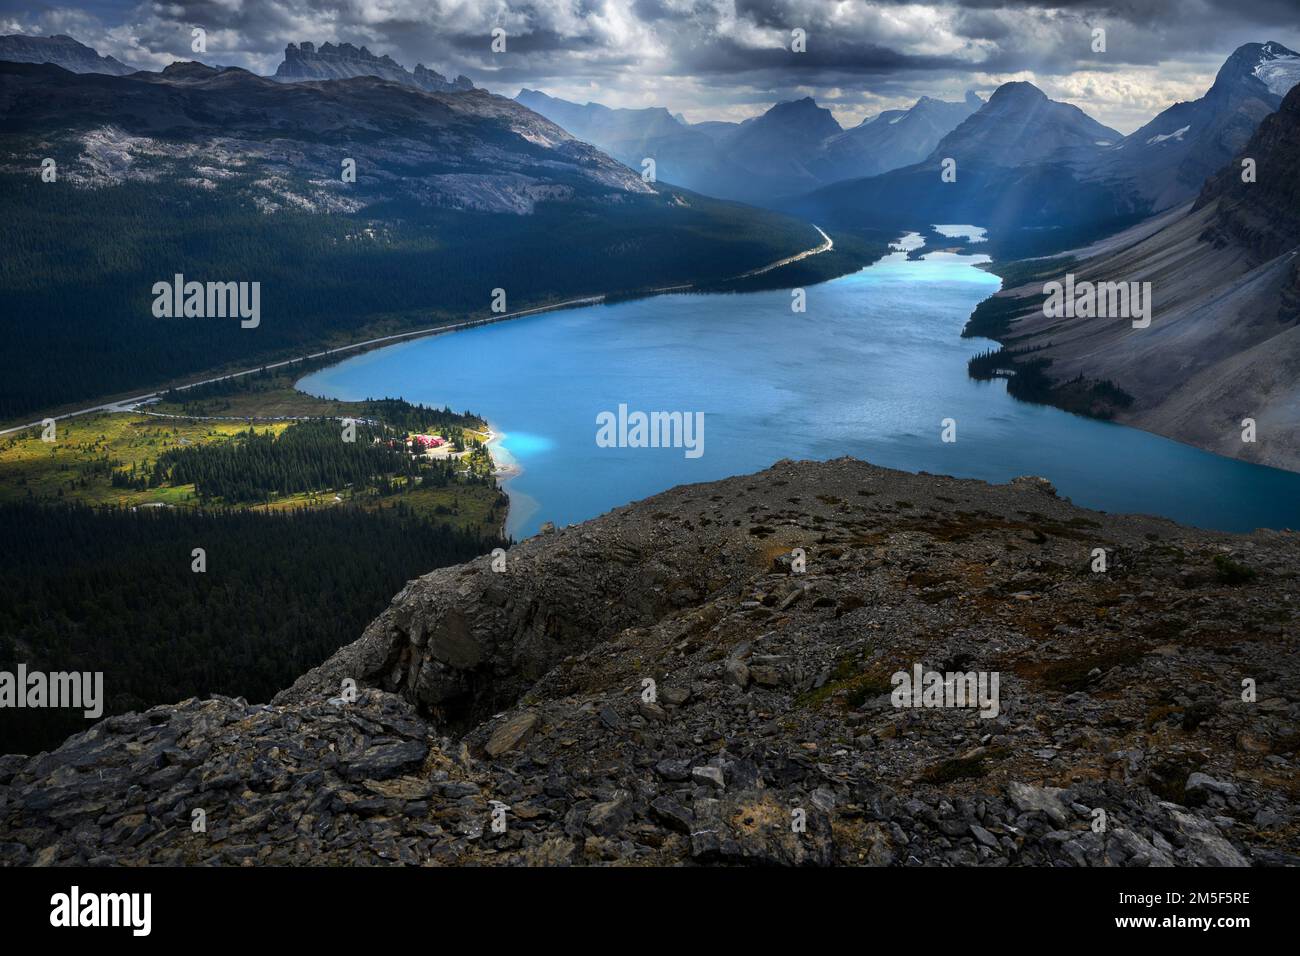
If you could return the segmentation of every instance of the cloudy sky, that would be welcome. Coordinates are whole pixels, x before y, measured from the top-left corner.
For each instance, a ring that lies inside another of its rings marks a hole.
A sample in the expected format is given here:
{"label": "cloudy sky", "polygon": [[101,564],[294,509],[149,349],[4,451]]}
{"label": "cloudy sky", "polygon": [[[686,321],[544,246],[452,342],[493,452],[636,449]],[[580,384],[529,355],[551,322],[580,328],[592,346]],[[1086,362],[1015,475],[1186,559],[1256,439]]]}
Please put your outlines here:
{"label": "cloudy sky", "polygon": [[[1274,40],[1300,50],[1300,22],[1294,0],[1052,0],[1031,4],[1002,0],[960,0],[922,3],[854,0],[168,0],[86,0],[68,5],[0,0],[0,33],[65,33],[141,69],[158,68],[178,59],[190,59],[191,27],[202,26],[208,33],[207,62],[273,73],[287,41],[348,41],[412,66],[418,61],[449,75],[465,72],[480,86],[512,96],[524,85],[579,102],[594,100],[614,106],[666,106],[693,121],[746,118],[781,100],[812,95],[847,126],[883,109],[909,104],[923,94],[955,99],[968,87],[986,94],[1005,80],[1025,79],[1127,134],[1173,102],[1201,96],[1226,56],[1242,42]],[[490,34],[497,26],[507,31],[506,53],[490,52]],[[806,53],[790,51],[792,29],[806,31]],[[1106,52],[1092,52],[1093,29],[1106,29]]]}

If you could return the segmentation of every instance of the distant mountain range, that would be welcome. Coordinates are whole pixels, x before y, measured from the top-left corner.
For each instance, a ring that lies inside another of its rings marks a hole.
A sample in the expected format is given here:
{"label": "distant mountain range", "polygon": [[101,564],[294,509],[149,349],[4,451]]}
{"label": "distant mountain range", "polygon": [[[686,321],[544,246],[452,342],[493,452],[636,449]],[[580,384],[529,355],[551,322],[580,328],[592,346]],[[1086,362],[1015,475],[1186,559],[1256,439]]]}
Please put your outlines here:
{"label": "distant mountain range", "polygon": [[104,56],[66,35],[43,37],[17,34],[0,36],[0,60],[12,62],[53,64],[74,73],[100,73],[118,76],[134,72],[134,68],[127,66],[111,56]]}
{"label": "distant mountain range", "polygon": [[908,110],[888,111],[845,131],[828,111],[810,97],[777,104],[761,115],[739,123],[713,122],[689,124],[665,108],[613,109],[598,103],[580,105],[525,88],[515,99],[637,170],[646,158],[655,159],[657,179],[715,196],[763,204],[848,177],[872,175],[913,163],[929,154],[937,142],[983,103],[973,92],[958,104],[923,97]]}
{"label": "distant mountain range", "polygon": [[[1120,229],[1196,196],[1206,178],[1243,147],[1261,120],[1282,102],[1275,90],[1300,77],[1300,57],[1278,43],[1251,43],[1233,52],[1204,98],[1174,105],[1127,138],[1100,124],[1072,105],[1053,101],[1031,84],[1017,81],[998,88],[987,103],[948,133],[922,162],[873,177],[844,181],[772,204],[776,207],[824,223],[866,223],[913,227],[935,222],[977,223],[996,235],[1004,253],[1016,256],[1058,250]],[[941,180],[943,159],[956,159],[956,181]]]}
{"label": "distant mountain range", "polygon": [[[935,223],[973,223],[984,227],[1004,245],[1021,235],[1031,235],[1036,243],[1053,239],[1066,244],[1081,231],[1088,236],[1140,219],[1127,195],[1099,182],[1084,181],[1072,164],[1081,157],[1097,157],[1123,137],[1096,122],[1074,106],[1053,101],[1031,84],[1019,82],[1000,86],[984,104],[939,141],[923,161],[871,177],[844,180],[802,195],[776,201],[773,206],[820,223],[871,223],[881,228],[912,229]],[[955,180],[944,179],[945,160],[955,160]]]}
{"label": "distant mountain range", "polygon": [[911,108],[904,110],[888,110],[867,119],[857,126],[825,140],[811,164],[818,177],[825,182],[879,174],[921,161],[933,151],[941,139],[985,103],[974,91],[967,91],[963,102],[949,102],[923,96]]}
{"label": "distant mountain range", "polygon": [[[613,109],[598,103],[580,105],[524,88],[515,100],[639,174],[645,159],[654,159],[656,180],[714,196],[770,206],[823,222],[890,227],[923,221],[980,222],[1013,246],[1016,232],[1061,246],[1133,223],[1194,197],[1205,180],[1241,149],[1264,116],[1276,110],[1283,96],[1300,78],[1300,55],[1275,42],[1244,44],[1229,57],[1204,97],[1176,104],[1127,137],[1101,124],[1073,105],[1054,101],[1030,83],[1014,82],[999,87],[986,103],[972,91],[959,103],[921,97],[910,109],[886,111],[846,130],[810,97],[781,103],[742,123],[714,122],[692,124],[665,108]],[[391,58],[348,43],[290,43],[272,79],[286,83],[371,77],[431,93],[464,93],[474,89],[469,77],[449,78],[419,63],[410,71]],[[79,73],[128,74],[132,69],[69,38],[0,37],[0,58],[24,62],[49,62]],[[935,183],[943,159],[957,161],[957,182]]]}
{"label": "distant mountain range", "polygon": [[362,76],[372,76],[431,92],[450,92],[471,90],[475,87],[468,77],[459,74],[454,81],[418,62],[413,71],[409,71],[388,56],[376,56],[363,46],[358,48],[348,43],[334,44],[327,42],[317,48],[311,41],[297,44],[291,43],[286,46],[284,57],[273,78],[283,82],[293,82],[352,78]]}
{"label": "distant mountain range", "polygon": [[[582,105],[551,97],[539,91],[524,89],[515,98],[517,102],[552,121],[579,139],[590,143],[638,172],[642,169],[642,160],[648,157],[656,159],[656,179],[705,192],[703,173],[710,169],[715,150],[715,135],[722,135],[722,130],[698,128],[685,123],[663,108],[627,109],[612,109],[597,103]],[[734,129],[736,124],[715,124],[728,130]]]}

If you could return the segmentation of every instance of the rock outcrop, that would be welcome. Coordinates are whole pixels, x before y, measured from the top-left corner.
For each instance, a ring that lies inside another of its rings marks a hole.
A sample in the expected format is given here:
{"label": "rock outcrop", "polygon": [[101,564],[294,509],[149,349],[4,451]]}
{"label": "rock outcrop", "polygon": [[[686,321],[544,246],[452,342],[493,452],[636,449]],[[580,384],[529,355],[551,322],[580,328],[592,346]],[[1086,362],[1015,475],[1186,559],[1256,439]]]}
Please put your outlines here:
{"label": "rock outcrop", "polygon": [[283,59],[273,78],[283,82],[292,82],[354,78],[360,76],[371,76],[430,92],[461,92],[475,89],[468,76],[460,75],[453,81],[438,72],[418,63],[413,71],[409,71],[389,56],[376,56],[365,47],[358,48],[348,43],[334,44],[326,42],[318,48],[312,42],[291,43],[286,46]]}
{"label": "rock outcrop", "polygon": [[[843,458],[829,463],[782,462],[759,474],[675,489],[581,525],[539,535],[510,549],[502,571],[488,557],[412,581],[361,637],[263,706],[217,697],[107,719],[47,755],[0,758],[0,863],[119,863],[1002,865],[1295,865],[1300,859],[1293,795],[1300,724],[1299,539],[1292,531],[1231,535],[1187,529],[1161,519],[1086,512],[1061,499],[1042,478],[1000,485],[891,471]],[[927,671],[999,678],[990,708],[894,706],[896,674]]]}

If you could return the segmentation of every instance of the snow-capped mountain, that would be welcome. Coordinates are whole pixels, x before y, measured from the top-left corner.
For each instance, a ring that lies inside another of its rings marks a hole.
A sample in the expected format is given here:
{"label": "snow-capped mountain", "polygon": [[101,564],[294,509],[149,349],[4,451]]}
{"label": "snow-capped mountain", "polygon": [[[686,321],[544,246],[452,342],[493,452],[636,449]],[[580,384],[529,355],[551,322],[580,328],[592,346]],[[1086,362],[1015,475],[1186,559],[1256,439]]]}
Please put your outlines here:
{"label": "snow-capped mountain", "polygon": [[1270,41],[1262,46],[1260,59],[1253,72],[1272,92],[1284,98],[1291,88],[1300,83],[1300,56],[1279,44]]}
{"label": "snow-capped mountain", "polygon": [[1125,138],[1092,170],[1080,169],[1083,177],[1115,183],[1130,193],[1134,205],[1157,212],[1195,197],[1205,180],[1241,151],[1264,117],[1277,110],[1284,94],[1300,81],[1300,56],[1277,42],[1246,44],[1235,50],[1220,69],[1211,88],[1198,100],[1177,103]]}

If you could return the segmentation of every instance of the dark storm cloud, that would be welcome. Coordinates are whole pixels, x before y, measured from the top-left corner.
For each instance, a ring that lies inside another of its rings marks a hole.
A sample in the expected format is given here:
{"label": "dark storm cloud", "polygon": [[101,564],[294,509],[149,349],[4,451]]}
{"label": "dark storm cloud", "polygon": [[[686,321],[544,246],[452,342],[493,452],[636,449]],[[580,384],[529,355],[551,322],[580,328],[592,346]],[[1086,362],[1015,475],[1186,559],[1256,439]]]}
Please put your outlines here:
{"label": "dark storm cloud", "polygon": [[806,52],[796,54],[785,48],[759,49],[745,48],[726,38],[722,38],[708,48],[690,51],[679,58],[677,65],[684,72],[702,75],[773,71],[788,72],[793,71],[809,75],[831,72],[841,75],[866,74],[888,74],[909,70],[959,69],[970,65],[955,57],[913,56],[867,42],[848,42],[839,38],[827,43],[810,41]]}
{"label": "dark storm cloud", "polygon": [[[569,98],[604,100],[619,105],[649,105],[654,97],[697,118],[754,104],[755,109],[775,95],[812,95],[859,114],[926,94],[955,95],[968,86],[990,88],[1009,76],[1030,76],[1056,95],[1088,99],[1092,111],[1142,112],[1164,100],[1196,96],[1216,67],[1242,41],[1275,39],[1292,46],[1299,42],[1294,0],[1169,0],[1047,0],[1035,4],[1006,0],[954,0],[947,2],[792,0],[381,0],[179,0],[133,3],[123,0],[70,0],[70,7],[38,6],[0,15],[0,23],[12,29],[68,32],[112,55],[150,68],[190,56],[190,29],[198,24],[209,31],[207,61],[273,73],[287,41],[349,41],[412,66],[418,61],[447,73],[465,72],[481,84],[510,94],[518,84],[538,87]],[[490,31],[499,26],[508,32],[507,54],[490,52]],[[1091,52],[1091,30],[1100,25],[1108,31],[1105,56]],[[790,52],[790,30],[807,30],[807,52]]]}

